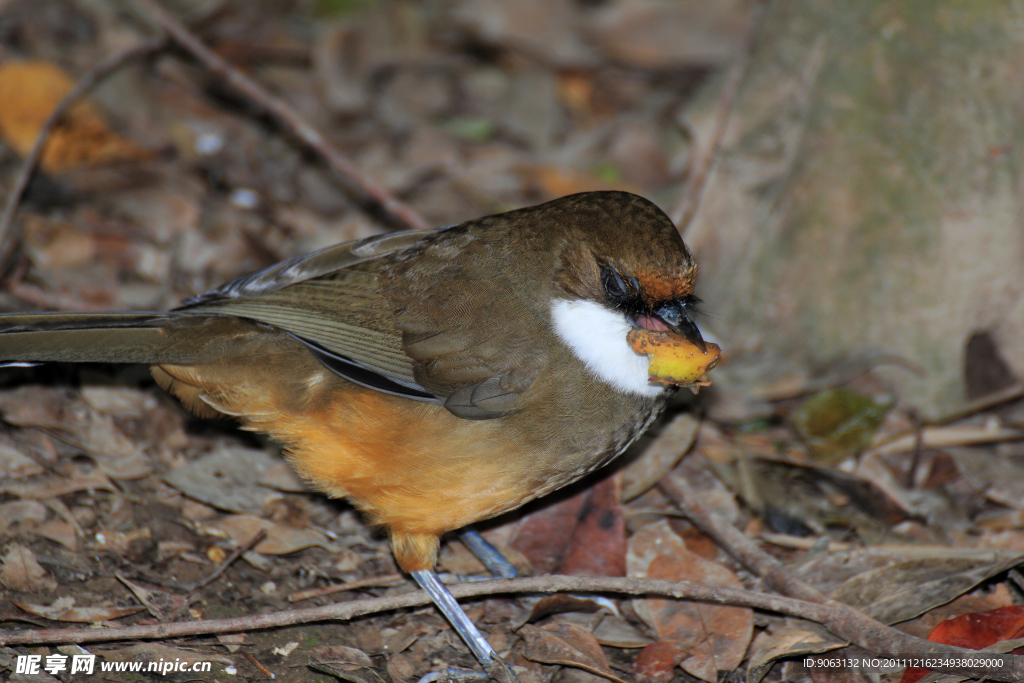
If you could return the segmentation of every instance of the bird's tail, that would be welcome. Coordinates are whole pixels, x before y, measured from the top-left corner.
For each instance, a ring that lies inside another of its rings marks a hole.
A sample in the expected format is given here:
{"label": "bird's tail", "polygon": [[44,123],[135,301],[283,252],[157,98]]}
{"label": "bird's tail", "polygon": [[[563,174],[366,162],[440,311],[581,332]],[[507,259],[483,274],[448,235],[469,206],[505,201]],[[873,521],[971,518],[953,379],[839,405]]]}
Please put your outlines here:
{"label": "bird's tail", "polygon": [[0,364],[55,361],[68,362],[162,363],[186,364],[211,362],[221,356],[230,340],[253,329],[256,324],[238,318],[178,312],[165,313],[133,312],[90,312],[86,313],[35,313],[0,315]]}

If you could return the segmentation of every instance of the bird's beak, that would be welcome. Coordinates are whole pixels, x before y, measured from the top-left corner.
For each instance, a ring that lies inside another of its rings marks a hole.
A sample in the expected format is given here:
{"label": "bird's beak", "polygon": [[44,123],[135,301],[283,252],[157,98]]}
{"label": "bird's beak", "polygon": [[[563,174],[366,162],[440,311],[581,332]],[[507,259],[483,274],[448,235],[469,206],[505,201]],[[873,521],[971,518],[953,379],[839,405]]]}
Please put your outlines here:
{"label": "bird's beak", "polygon": [[708,382],[705,373],[716,365],[720,357],[720,348],[714,343],[705,343],[683,302],[675,301],[664,305],[653,312],[653,316],[638,316],[637,328],[627,334],[627,341],[636,353],[649,356],[650,381],[659,384],[690,387],[694,391],[700,386],[708,386]]}
{"label": "bird's beak", "polygon": [[671,331],[681,336],[699,349],[706,355],[708,350],[698,328],[690,316],[683,302],[674,301],[654,311],[655,315],[666,324]]}

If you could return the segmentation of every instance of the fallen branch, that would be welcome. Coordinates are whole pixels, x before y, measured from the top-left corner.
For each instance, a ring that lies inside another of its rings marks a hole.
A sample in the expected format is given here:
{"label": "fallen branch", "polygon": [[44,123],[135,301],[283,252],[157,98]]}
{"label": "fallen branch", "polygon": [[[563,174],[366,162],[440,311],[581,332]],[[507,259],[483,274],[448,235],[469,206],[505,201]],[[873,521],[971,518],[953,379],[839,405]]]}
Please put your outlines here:
{"label": "fallen branch", "polygon": [[266,529],[260,529],[250,540],[243,545],[236,548],[216,569],[216,570],[203,579],[197,581],[189,586],[188,592],[193,592],[210,584],[225,572],[237,559],[260,543],[267,535]]}
{"label": "fallen branch", "polygon": [[[815,604],[826,610],[824,620],[809,615],[815,612],[809,609],[802,615],[782,610],[775,611],[819,623],[835,635],[857,645],[875,655],[898,657],[921,654],[927,657],[960,657],[949,652],[939,655],[937,650],[927,649],[935,644],[890,627],[843,603],[830,599],[815,588],[793,575],[783,565],[705,505],[698,494],[680,477],[673,473],[662,479],[658,486],[693,523],[754,574],[765,580],[768,585],[781,593],[799,599],[802,608],[809,604]],[[1024,658],[1014,658],[1004,672],[977,670],[969,674],[967,669],[943,669],[940,671],[993,680],[1024,680]],[[982,655],[976,650],[962,650],[977,657]]]}
{"label": "fallen branch", "polygon": [[[884,656],[909,655],[972,661],[989,658],[991,654],[935,643],[889,628],[848,607],[836,604],[821,604],[744,590],[708,587],[686,582],[679,583],[649,579],[563,576],[546,576],[530,578],[474,582],[449,586],[455,598],[522,593],[574,592],[664,596],[709,603],[749,607],[805,619],[819,623],[838,636],[856,643],[870,652]],[[322,621],[348,620],[363,615],[431,604],[430,598],[421,590],[400,595],[344,602],[321,607],[301,609],[235,618],[101,629],[89,628],[32,630],[20,632],[0,631],[0,646],[101,642],[141,639],[160,639],[221,633],[233,633]],[[1007,666],[998,671],[974,666],[949,667],[937,670],[970,676],[1024,683],[1024,659],[1003,654]]]}
{"label": "fallen branch", "polygon": [[672,501],[698,528],[711,537],[724,549],[754,574],[762,578],[774,589],[783,594],[797,599],[820,603],[828,602],[828,598],[818,590],[798,579],[774,558],[765,552],[755,543],[705,505],[698,494],[678,475],[671,473],[659,482],[659,487]]}
{"label": "fallen branch", "polygon": [[716,160],[735,107],[735,101],[747,74],[761,24],[761,18],[768,3],[764,0],[758,0],[751,10],[747,21],[742,47],[716,105],[715,112],[716,125],[708,145],[698,158],[687,181],[683,197],[670,216],[683,238],[696,214],[713,166]]}
{"label": "fallen branch", "polygon": [[324,135],[281,98],[275,96],[216,54],[182,23],[172,16],[155,0],[132,0],[133,4],[171,36],[173,40],[240,94],[265,110],[309,148],[323,159],[344,185],[362,201],[378,206],[394,225],[409,229],[427,230],[431,227],[419,213],[392,195],[387,189],[364,176],[356,166],[330,144]]}
{"label": "fallen branch", "polygon": [[3,212],[0,216],[0,273],[7,273],[20,239],[14,228],[14,220],[26,189],[38,165],[49,134],[73,105],[112,72],[131,61],[163,49],[167,43],[166,37],[162,36],[120,49],[97,64],[79,79],[51,113],[44,123],[30,152],[23,161],[17,177],[9,193]]}

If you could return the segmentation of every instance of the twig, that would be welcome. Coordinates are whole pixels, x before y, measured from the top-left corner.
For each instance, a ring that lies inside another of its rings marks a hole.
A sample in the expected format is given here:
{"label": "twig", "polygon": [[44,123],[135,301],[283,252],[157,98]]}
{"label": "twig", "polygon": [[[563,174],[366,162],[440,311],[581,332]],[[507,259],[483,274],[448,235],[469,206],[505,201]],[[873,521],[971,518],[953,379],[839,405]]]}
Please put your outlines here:
{"label": "twig", "polygon": [[325,136],[282,99],[275,96],[216,54],[183,24],[166,11],[156,0],[132,0],[133,4],[154,21],[180,45],[236,91],[271,114],[281,124],[323,159],[348,189],[362,199],[380,207],[391,222],[405,228],[427,230],[430,226],[418,212],[396,198],[386,189],[364,176],[355,165],[333,147]]}
{"label": "twig", "polygon": [[985,395],[971,401],[954,411],[926,423],[933,425],[942,425],[959,420],[1008,402],[1024,397],[1024,383],[1016,383],[1003,389]]}
{"label": "twig", "polygon": [[250,653],[244,653],[244,657],[264,674],[268,678],[273,679],[274,675],[271,671],[256,659],[255,656]]}
{"label": "twig", "polygon": [[768,3],[764,0],[757,0],[751,10],[745,28],[743,45],[716,105],[715,116],[716,125],[707,147],[694,164],[694,169],[687,182],[683,197],[671,214],[672,219],[679,231],[684,237],[697,212],[713,166],[715,162],[733,113],[737,96],[746,76],[754,50],[762,16]]}
{"label": "twig", "polygon": [[167,42],[166,36],[161,36],[122,49],[112,54],[97,64],[77,81],[74,86],[58,104],[45,121],[30,152],[23,162],[18,175],[7,199],[3,212],[0,216],[0,271],[6,273],[9,261],[15,252],[20,239],[13,227],[14,219],[25,191],[38,164],[50,133],[77,100],[94,88],[102,79],[128,62],[164,48]]}
{"label": "twig", "polygon": [[386,586],[386,585],[405,580],[402,574],[393,573],[377,577],[373,577],[344,583],[338,583],[293,593],[287,597],[288,602],[293,603],[345,591],[357,590],[365,588]]}
{"label": "twig", "polygon": [[812,602],[823,603],[827,601],[826,596],[808,584],[798,579],[785,569],[782,564],[769,555],[734,527],[709,509],[686,481],[674,473],[670,473],[659,483],[659,487],[686,515],[699,528],[711,537],[750,571],[766,580],[771,587],[785,595]]}
{"label": "twig", "polygon": [[217,569],[204,579],[192,584],[187,588],[190,593],[201,588],[211,583],[224,573],[237,559],[250,550],[263,540],[267,534],[266,529],[260,529],[248,542],[234,550],[220,565]]}
{"label": "twig", "polygon": [[[781,593],[827,608],[829,615],[828,623],[803,614],[799,616],[820,623],[832,633],[873,653],[881,655],[918,652],[922,643],[906,641],[906,634],[883,624],[850,606],[830,599],[813,587],[791,574],[783,566],[730,524],[705,506],[700,497],[681,477],[673,473],[662,479],[659,485],[661,489],[690,519],[697,527],[710,536],[724,549],[754,574],[764,579],[770,586]],[[983,674],[984,678],[996,680],[1024,679],[1024,670],[1018,670],[1015,664],[1012,673],[997,673],[990,670]]]}
{"label": "twig", "polygon": [[[744,590],[710,587],[684,582],[673,582],[648,579],[569,576],[547,576],[521,579],[482,581],[454,585],[449,588],[456,598],[522,593],[576,592],[666,596],[673,598],[754,608],[806,619],[819,623],[838,636],[856,643],[870,652],[884,656],[910,654],[939,658],[964,658],[972,660],[989,656],[972,650],[935,643],[889,628],[848,607],[836,604],[821,604]],[[240,632],[329,620],[347,620],[364,615],[430,604],[430,599],[422,590],[399,595],[337,603],[328,606],[225,619],[183,622],[101,629],[89,628],[32,630],[22,632],[0,631],[0,645],[14,645],[101,642],[141,639],[159,639],[207,634]],[[1021,658],[1005,655],[1008,666],[999,671],[969,666],[957,668],[936,669],[970,676],[1024,683],[1024,663]]]}
{"label": "twig", "polygon": [[[946,425],[971,416],[975,414],[1024,397],[1024,383],[1016,383],[1005,388],[980,397],[969,402],[951,412],[931,420],[921,420],[922,427],[935,427]],[[871,450],[880,449],[892,443],[905,438],[910,435],[916,435],[918,429],[915,427],[908,430],[901,431],[873,444]],[[949,445],[960,445],[958,444],[945,444]]]}
{"label": "twig", "polygon": [[916,488],[916,482],[917,474],[921,464],[923,445],[923,434],[924,428],[920,417],[915,409],[911,408],[907,412],[908,417],[912,420],[914,432],[914,444],[911,461],[907,471],[907,478],[904,487],[911,490]]}

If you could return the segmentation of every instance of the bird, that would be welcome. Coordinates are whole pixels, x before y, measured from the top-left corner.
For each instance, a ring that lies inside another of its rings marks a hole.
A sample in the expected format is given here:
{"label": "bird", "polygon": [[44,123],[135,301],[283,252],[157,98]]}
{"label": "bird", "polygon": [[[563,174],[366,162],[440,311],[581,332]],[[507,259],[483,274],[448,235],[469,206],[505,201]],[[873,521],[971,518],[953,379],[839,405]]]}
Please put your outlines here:
{"label": "bird", "polygon": [[671,220],[652,202],[627,192],[605,191],[578,194],[432,231],[394,232],[336,245],[265,268],[195,297],[168,312],[17,313],[0,315],[0,360],[11,365],[52,361],[148,363],[155,381],[199,417],[227,416],[283,445],[287,460],[316,491],[350,501],[368,521],[387,530],[397,564],[426,589],[484,667],[493,667],[497,656],[434,573],[441,535],[513,509],[581,478],[617,457],[657,419],[679,386],[699,387],[720,357],[720,348],[704,340],[694,320],[696,264]]}

